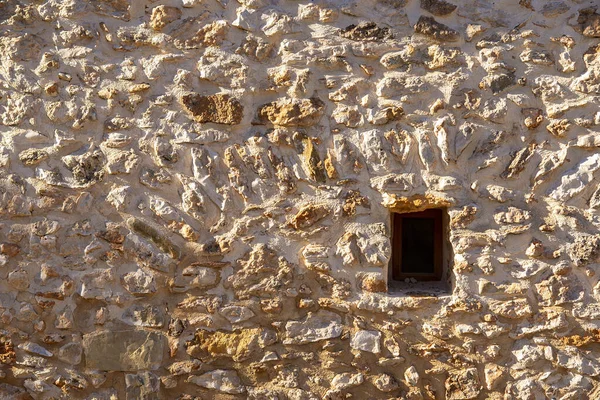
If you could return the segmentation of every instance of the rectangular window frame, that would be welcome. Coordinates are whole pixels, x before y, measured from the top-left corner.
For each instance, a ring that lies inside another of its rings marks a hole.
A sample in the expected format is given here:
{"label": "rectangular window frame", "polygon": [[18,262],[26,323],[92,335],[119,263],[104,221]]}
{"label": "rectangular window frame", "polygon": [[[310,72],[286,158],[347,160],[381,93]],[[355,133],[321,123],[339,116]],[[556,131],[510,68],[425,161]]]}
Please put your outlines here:
{"label": "rectangular window frame", "polygon": [[[444,278],[444,249],[445,245],[444,234],[444,209],[436,208],[417,212],[403,213],[392,213],[392,253],[391,272],[390,277],[392,281],[401,282],[408,278],[412,278],[418,281],[427,281],[431,282],[440,281]],[[403,220],[409,218],[430,218],[434,220],[434,273],[406,273],[402,272],[402,224]]]}

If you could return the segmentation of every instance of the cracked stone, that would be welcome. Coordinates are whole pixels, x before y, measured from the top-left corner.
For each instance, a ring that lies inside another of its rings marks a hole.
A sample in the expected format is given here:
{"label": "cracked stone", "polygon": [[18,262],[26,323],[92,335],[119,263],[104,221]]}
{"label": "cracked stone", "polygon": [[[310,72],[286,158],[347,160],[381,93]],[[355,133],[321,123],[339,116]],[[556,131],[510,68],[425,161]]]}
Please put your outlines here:
{"label": "cracked stone", "polygon": [[440,41],[455,41],[459,39],[459,33],[445,25],[436,21],[433,17],[421,16],[414,27],[414,32],[419,33]]}
{"label": "cracked stone", "polygon": [[195,121],[202,123],[211,123],[233,125],[241,123],[243,116],[243,106],[237,99],[225,94],[219,94],[204,96],[194,93],[181,96],[181,101],[186,111],[190,113]]}

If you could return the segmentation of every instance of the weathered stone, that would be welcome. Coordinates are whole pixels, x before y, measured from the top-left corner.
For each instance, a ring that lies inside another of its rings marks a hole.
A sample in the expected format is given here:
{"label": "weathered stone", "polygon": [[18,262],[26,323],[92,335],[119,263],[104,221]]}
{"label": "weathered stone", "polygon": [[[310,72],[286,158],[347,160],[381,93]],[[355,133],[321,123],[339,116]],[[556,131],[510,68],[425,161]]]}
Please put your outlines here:
{"label": "weathered stone", "polygon": [[381,274],[371,273],[373,274],[365,274],[363,278],[359,281],[362,289],[368,292],[377,293],[384,293],[388,291],[387,285],[385,280]]}
{"label": "weathered stone", "polygon": [[181,96],[181,102],[187,111],[191,114],[195,121],[202,123],[211,123],[233,125],[241,123],[243,116],[243,107],[238,100],[226,94],[219,94],[204,96],[194,93]]}
{"label": "weathered stone", "polygon": [[580,8],[579,12],[576,29],[580,32],[585,36],[590,37],[600,37],[600,14],[598,14],[596,8],[592,7],[581,9]]}
{"label": "weathered stone", "polygon": [[532,156],[534,152],[535,148],[535,144],[532,143],[522,149],[517,151],[512,154],[512,159],[510,163],[502,173],[500,176],[503,178],[512,178],[516,177],[525,169],[525,165]]}
{"label": "weathered stone", "polygon": [[165,314],[163,309],[158,306],[133,305],[124,312],[121,318],[125,323],[136,326],[155,328],[162,328],[164,325]]}
{"label": "weathered stone", "polygon": [[547,131],[549,132],[555,136],[560,137],[564,137],[569,129],[571,125],[567,119],[562,119],[560,120],[552,120],[546,127]]}
{"label": "weathered stone", "polygon": [[122,277],[122,283],[125,288],[131,293],[135,295],[149,295],[154,293],[157,291],[156,284],[154,277],[152,274],[141,269],[137,269],[135,272],[131,272],[126,274]]}
{"label": "weathered stone", "polygon": [[100,331],[84,335],[83,342],[86,364],[87,368],[109,371],[123,371],[154,370],[160,367],[163,358],[164,344],[164,336],[160,333],[155,331],[131,330],[129,331]]}
{"label": "weathered stone", "polygon": [[240,394],[245,392],[245,388],[242,384],[240,379],[236,372],[232,370],[214,370],[199,376],[191,376],[186,380],[189,382],[208,389],[213,389],[223,393],[234,394]]}
{"label": "weathered stone", "polygon": [[246,329],[242,331],[226,332],[209,332],[205,330],[197,330],[193,339],[186,343],[187,353],[195,357],[227,357],[231,358],[235,361],[242,361],[250,357],[258,350],[260,343],[260,338],[264,333],[262,329],[252,328],[254,329]]}
{"label": "weathered stone", "polygon": [[295,132],[292,138],[296,148],[302,160],[308,175],[313,179],[319,182],[325,182],[325,170],[323,161],[321,159],[316,146],[316,140],[307,136],[299,132]]}
{"label": "weathered stone", "polygon": [[305,344],[338,337],[342,334],[341,318],[338,314],[328,311],[321,310],[315,313],[309,312],[305,319],[298,321],[288,321],[285,326],[286,334],[286,338],[283,344]]}
{"label": "weathered stone", "polygon": [[83,346],[79,343],[73,342],[65,345],[60,348],[58,352],[58,358],[62,361],[68,364],[73,366],[77,365],[81,363],[83,351]]}
{"label": "weathered stone", "polygon": [[555,63],[554,59],[551,53],[546,51],[542,50],[527,49],[520,54],[521,61],[538,65],[548,65],[546,66],[552,65]]}
{"label": "weathered stone", "polygon": [[529,211],[520,209],[515,207],[509,207],[506,209],[499,209],[494,215],[494,219],[496,223],[501,224],[519,224],[527,222],[531,219],[531,214]]}
{"label": "weathered stone", "polygon": [[38,164],[49,157],[49,155],[47,151],[43,149],[28,149],[19,153],[19,160],[24,164],[30,166]]}
{"label": "weathered stone", "polygon": [[160,381],[156,375],[150,372],[146,371],[135,374],[125,374],[126,394],[126,400],[159,400]]}
{"label": "weathered stone", "polygon": [[589,204],[590,208],[594,208],[595,209],[600,208],[600,185],[598,185],[598,186],[592,195],[589,200]]}
{"label": "weathered stone", "polygon": [[29,400],[32,398],[27,391],[23,388],[18,387],[11,385],[7,383],[0,383],[0,398],[8,400]]}
{"label": "weathered stone", "polygon": [[453,12],[457,7],[457,6],[444,0],[420,0],[420,7],[434,15],[438,16],[442,16],[447,15]]}
{"label": "weathered stone", "polygon": [[566,201],[583,191],[594,179],[594,173],[600,169],[600,154],[593,154],[585,159],[566,174],[562,176],[560,184],[552,191],[548,194],[553,198],[560,201]]}
{"label": "weathered stone", "polygon": [[246,307],[231,305],[232,306],[227,306],[220,309],[219,313],[226,318],[229,322],[234,323],[239,323],[245,321],[255,316],[254,312],[250,309]]}
{"label": "weathered stone", "polygon": [[221,278],[220,273],[217,269],[203,266],[194,263],[181,271],[181,275],[176,277],[171,286],[171,290],[175,292],[183,292],[195,288],[201,288],[203,289],[213,287],[217,285]]}
{"label": "weathered stone", "polygon": [[364,377],[362,373],[353,374],[349,373],[344,373],[336,375],[331,382],[332,389],[341,391],[344,390],[361,385],[364,381]]}
{"label": "weathered stone", "polygon": [[576,141],[573,145],[577,147],[592,149],[600,147],[600,135],[596,134],[597,133],[593,133],[591,134],[590,134],[578,136]]}
{"label": "weathered stone", "polygon": [[414,366],[410,366],[405,370],[404,374],[404,378],[406,382],[409,387],[413,387],[418,385],[420,378],[418,372]]}
{"label": "weathered stone", "polygon": [[384,373],[376,375],[372,381],[373,385],[379,390],[383,392],[390,392],[395,390],[399,388],[399,384],[396,379],[389,375]]}
{"label": "weathered stone", "polygon": [[542,15],[546,17],[555,17],[568,11],[569,11],[569,6],[564,3],[565,2],[559,1],[551,1],[543,6],[541,10]]}
{"label": "weathered stone", "polygon": [[350,345],[353,349],[365,351],[372,353],[379,354],[381,351],[381,332],[377,331],[372,331],[362,330],[355,333],[352,338]]}
{"label": "weathered stone", "polygon": [[569,248],[568,252],[571,259],[576,265],[581,266],[595,262],[600,256],[600,235],[581,235],[576,237],[574,241]]}
{"label": "weathered stone", "polygon": [[31,342],[26,342],[18,345],[17,347],[30,353],[39,355],[45,357],[52,357],[53,355],[54,354],[43,347],[35,343]]}
{"label": "weathered stone", "polygon": [[444,41],[455,41],[459,39],[459,33],[445,25],[436,21],[431,17],[421,16],[417,22],[414,27],[415,32],[422,34],[437,40]]}
{"label": "weathered stone", "polygon": [[177,8],[168,6],[160,5],[152,9],[150,24],[154,30],[159,31],[165,26],[170,23],[180,18],[181,18],[182,12]]}
{"label": "weathered stone", "polygon": [[432,70],[436,70],[441,68],[453,66],[458,66],[461,64],[460,57],[462,53],[458,48],[445,48],[441,46],[436,44],[428,47],[427,52],[431,60],[426,63],[428,68]]}
{"label": "weathered stone", "polygon": [[560,367],[575,371],[580,374],[594,377],[600,375],[600,363],[595,359],[587,357],[581,352],[574,347],[568,346],[563,351],[559,351],[556,357],[556,364]]}
{"label": "weathered stone", "polygon": [[17,270],[9,273],[8,276],[8,283],[15,289],[23,291],[27,289],[30,285],[30,278],[26,270]]}
{"label": "weathered stone", "polygon": [[412,57],[415,52],[415,48],[411,45],[407,45],[402,51],[388,53],[381,57],[380,62],[385,68],[390,69],[397,69],[404,66],[408,64],[412,61]]}
{"label": "weathered stone", "polygon": [[63,157],[63,161],[65,165],[72,173],[73,185],[75,187],[85,187],[93,185],[104,178],[104,156],[102,152],[98,151],[94,151],[78,156],[71,155]]}
{"label": "weathered stone", "polygon": [[398,196],[394,194],[389,195],[385,194],[383,200],[383,205],[387,208],[394,212],[400,213],[420,211],[431,208],[443,208],[451,205],[451,201],[445,198],[437,197],[433,194],[415,195],[408,197]]}
{"label": "weathered stone", "polygon": [[258,244],[248,254],[246,259],[238,261],[243,266],[229,279],[239,299],[246,299],[250,296],[254,296],[262,298],[272,298],[276,295],[281,294],[281,290],[292,282],[293,272],[291,265],[285,259],[276,257],[276,253],[264,244]]}
{"label": "weathered stone", "polygon": [[393,38],[389,29],[390,28],[379,28],[375,22],[362,22],[357,25],[350,25],[340,31],[340,35],[345,38],[357,41],[382,41]]}
{"label": "weathered stone", "polygon": [[495,364],[486,364],[484,369],[485,385],[487,390],[494,390],[499,387],[500,383],[502,382],[505,377],[505,368]]}
{"label": "weathered stone", "polygon": [[525,126],[529,129],[534,129],[538,127],[542,122],[544,120],[543,116],[543,112],[541,109],[533,108],[526,108],[521,110],[521,113],[525,116],[524,122]]}
{"label": "weathered stone", "polygon": [[315,204],[311,204],[301,208],[295,216],[291,219],[291,225],[296,229],[304,229],[309,227],[313,225],[327,216],[330,212],[330,208],[324,205]]}
{"label": "weathered stone", "polygon": [[376,89],[376,94],[384,98],[392,99],[397,98],[403,95],[415,94],[424,92],[430,87],[420,77],[410,76],[400,76],[397,75],[385,77],[378,82]]}
{"label": "weathered stone", "polygon": [[445,384],[447,400],[464,400],[475,399],[481,391],[481,386],[477,369],[475,368],[466,368],[468,369],[450,371]]}
{"label": "weathered stone", "polygon": [[576,303],[573,308],[573,314],[576,318],[589,319],[600,319],[600,303],[592,303],[588,304],[584,303]]}
{"label": "weathered stone", "polygon": [[577,277],[573,276],[562,276],[552,275],[547,279],[535,285],[536,290],[540,305],[547,306],[553,306],[581,301],[584,295],[584,289]]}
{"label": "weathered stone", "polygon": [[514,299],[516,300],[502,301],[490,301],[489,306],[491,311],[500,316],[511,319],[515,319],[527,317],[533,314],[533,310],[527,299]]}
{"label": "weathered stone", "polygon": [[507,115],[508,109],[508,105],[506,99],[503,97],[492,97],[484,102],[480,110],[480,114],[481,118],[491,122],[498,123],[502,123]]}
{"label": "weathered stone", "polygon": [[177,49],[188,50],[204,47],[215,47],[220,45],[225,39],[229,30],[229,24],[225,21],[219,20],[208,23],[197,18],[186,18],[174,24],[170,27],[171,35],[174,39],[173,43]]}
{"label": "weathered stone", "polygon": [[323,115],[325,104],[318,98],[314,97],[309,99],[294,99],[284,98],[262,105],[258,110],[258,118],[261,123],[269,123],[279,126],[298,126],[307,127],[317,124]]}

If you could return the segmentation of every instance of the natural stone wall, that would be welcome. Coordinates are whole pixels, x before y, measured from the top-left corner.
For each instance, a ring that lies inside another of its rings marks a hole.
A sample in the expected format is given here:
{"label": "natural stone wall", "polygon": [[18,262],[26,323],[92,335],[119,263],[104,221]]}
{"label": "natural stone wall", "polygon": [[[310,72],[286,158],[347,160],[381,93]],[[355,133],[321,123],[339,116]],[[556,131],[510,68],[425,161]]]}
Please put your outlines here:
{"label": "natural stone wall", "polygon": [[[600,393],[600,7],[595,0],[373,0],[9,0],[0,2],[0,399],[266,399],[271,400],[352,399],[599,399]],[[422,210],[433,207],[447,207],[452,258],[449,269],[450,293],[437,293],[407,282],[405,291],[389,292],[387,279],[390,256],[390,213]]]}

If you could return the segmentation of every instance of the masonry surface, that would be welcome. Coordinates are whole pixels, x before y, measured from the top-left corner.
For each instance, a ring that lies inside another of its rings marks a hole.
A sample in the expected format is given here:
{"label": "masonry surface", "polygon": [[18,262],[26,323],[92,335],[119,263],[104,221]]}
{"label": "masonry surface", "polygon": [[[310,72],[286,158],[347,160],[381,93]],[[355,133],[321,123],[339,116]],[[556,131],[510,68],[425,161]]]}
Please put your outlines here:
{"label": "masonry surface", "polygon": [[[282,400],[401,399],[577,400],[600,398],[600,10],[595,0],[466,0],[453,3],[442,0],[96,0],[7,0],[0,3],[0,399],[177,400],[224,399]],[[449,214],[448,292],[440,293],[409,282],[396,292],[388,280],[392,212],[419,211],[443,207]]]}

